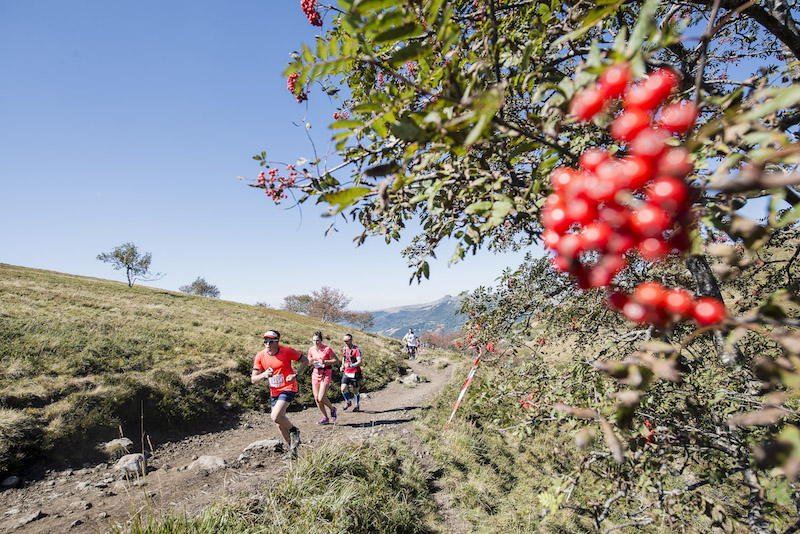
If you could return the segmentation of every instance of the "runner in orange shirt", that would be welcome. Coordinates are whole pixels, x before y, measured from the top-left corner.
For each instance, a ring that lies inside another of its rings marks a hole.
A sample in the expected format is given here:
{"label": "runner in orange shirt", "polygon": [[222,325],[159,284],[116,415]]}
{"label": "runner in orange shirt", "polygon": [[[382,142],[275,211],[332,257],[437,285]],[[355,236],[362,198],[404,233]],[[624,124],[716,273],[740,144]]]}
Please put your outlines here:
{"label": "runner in orange shirt", "polygon": [[[312,339],[313,345],[309,348],[308,355],[308,359],[314,368],[311,381],[315,402],[324,417],[317,423],[321,425],[327,424],[331,421],[335,421],[337,417],[337,410],[326,396],[327,391],[332,381],[332,365],[341,363],[331,348],[323,344],[323,337],[322,332],[318,331],[313,334]],[[326,410],[326,406],[330,411],[330,420]]]}
{"label": "runner in orange shirt", "polygon": [[[300,440],[299,431],[285,415],[288,407],[298,391],[297,376],[305,370],[309,363],[307,357],[294,349],[279,345],[280,333],[274,330],[269,330],[263,336],[263,341],[266,347],[255,356],[251,378],[251,383],[256,384],[267,378],[269,384],[272,408],[271,413],[271,419],[278,427],[284,439],[289,445],[289,451],[283,458],[296,458]],[[293,369],[291,361],[299,361],[299,366],[296,373]]]}

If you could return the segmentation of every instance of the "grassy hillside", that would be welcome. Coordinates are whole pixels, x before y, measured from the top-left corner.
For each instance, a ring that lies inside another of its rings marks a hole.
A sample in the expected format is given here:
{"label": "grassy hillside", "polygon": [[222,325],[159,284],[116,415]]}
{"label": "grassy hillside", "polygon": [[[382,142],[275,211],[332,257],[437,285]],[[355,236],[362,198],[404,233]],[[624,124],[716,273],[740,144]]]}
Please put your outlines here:
{"label": "grassy hillside", "polygon": [[[120,430],[131,436],[138,436],[142,418],[149,434],[188,429],[219,409],[258,409],[268,404],[268,390],[250,385],[249,376],[254,354],[262,348],[261,336],[267,328],[281,331],[282,343],[306,352],[313,332],[322,329],[326,343],[338,349],[343,334],[351,330],[365,357],[366,391],[381,386],[403,371],[400,342],[285,312],[185,294],[110,281],[0,264],[0,475],[20,468],[35,457],[84,457],[94,451],[98,443],[119,436]],[[308,372],[301,378],[299,404],[312,405]]]}

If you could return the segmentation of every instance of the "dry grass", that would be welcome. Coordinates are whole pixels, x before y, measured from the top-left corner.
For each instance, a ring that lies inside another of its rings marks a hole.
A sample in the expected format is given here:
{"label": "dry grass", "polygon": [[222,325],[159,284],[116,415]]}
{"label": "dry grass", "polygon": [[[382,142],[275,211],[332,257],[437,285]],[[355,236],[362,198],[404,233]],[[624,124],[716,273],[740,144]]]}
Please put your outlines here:
{"label": "dry grass", "polygon": [[[0,444],[0,475],[18,467],[33,456],[59,449],[58,444],[72,443],[68,449],[80,455],[92,451],[99,441],[117,437],[120,429],[137,429],[143,408],[152,431],[186,429],[227,402],[240,409],[260,408],[269,401],[264,388],[253,388],[248,380],[253,357],[262,347],[259,339],[267,328],[280,330],[283,344],[306,352],[313,332],[322,329],[326,343],[338,350],[345,332],[352,332],[365,357],[366,390],[378,388],[393,379],[402,368],[401,342],[282,311],[138,286],[130,288],[124,283],[0,264],[0,407],[4,412]],[[301,378],[300,404],[312,404],[307,374]],[[27,443],[25,436],[38,434],[39,443]],[[23,441],[12,445],[5,440],[12,435]],[[86,450],[74,446],[86,442]],[[30,429],[33,420],[37,431]]]}

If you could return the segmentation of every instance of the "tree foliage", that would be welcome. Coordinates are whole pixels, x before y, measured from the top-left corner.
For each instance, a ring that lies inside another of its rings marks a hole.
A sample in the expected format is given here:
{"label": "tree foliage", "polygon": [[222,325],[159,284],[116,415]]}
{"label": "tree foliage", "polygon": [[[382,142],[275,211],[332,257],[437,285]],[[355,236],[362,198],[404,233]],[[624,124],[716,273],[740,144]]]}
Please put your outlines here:
{"label": "tree foliage", "polygon": [[290,295],[285,297],[281,309],[294,313],[305,315],[307,316],[312,299],[310,295]]}
{"label": "tree foliage", "polygon": [[372,313],[367,311],[362,312],[352,311],[348,311],[344,320],[361,330],[368,330],[374,326],[374,317]]}
{"label": "tree foliage", "polygon": [[209,283],[202,277],[199,277],[191,283],[180,287],[179,291],[189,294],[203,296],[213,298],[220,298],[220,291],[217,286]]}
{"label": "tree foliage", "polygon": [[[630,525],[671,524],[675,517],[703,513],[709,526],[727,531],[745,523],[753,532],[773,532],[798,495],[795,482],[800,475],[800,431],[796,415],[800,378],[796,220],[799,212],[797,126],[800,122],[800,84],[793,67],[800,56],[800,38],[795,7],[782,0],[666,3],[655,0],[628,2],[435,1],[398,3],[385,0],[342,0],[314,47],[303,46],[287,69],[297,96],[316,83],[331,97],[343,96],[333,124],[336,166],[322,158],[302,159],[282,172],[263,151],[254,158],[270,171],[254,184],[275,200],[318,201],[360,225],[359,245],[371,234],[398,241],[410,220],[418,220],[420,230],[404,253],[415,269],[412,278],[429,277],[429,262],[443,243],[455,243],[454,262],[480,250],[526,249],[541,239],[542,218],[554,168],[575,167],[586,148],[601,147],[622,158],[628,149],[607,131],[618,109],[613,106],[587,123],[569,115],[569,102],[594,85],[606,66],[624,61],[637,79],[666,66],[681,78],[675,98],[690,99],[701,109],[695,130],[668,142],[688,153],[694,169],[688,179],[694,192],[689,254],[654,264],[632,254],[627,268],[614,279],[614,287],[628,289],[650,280],[726,298],[729,317],[723,324],[700,328],[688,321],[659,330],[645,324],[633,326],[607,307],[604,291],[577,289],[570,279],[556,274],[545,259],[532,259],[506,275],[504,287],[476,292],[464,310],[472,313],[468,344],[492,343],[536,353],[556,336],[607,344],[592,354],[580,354],[562,377],[538,365],[481,408],[498,408],[517,392],[537,400],[534,417],[569,419],[586,454],[574,473],[539,496],[544,508],[571,507],[611,531],[610,516]],[[747,199],[769,199],[760,222],[738,212]],[[731,505],[710,505],[704,490],[710,486],[732,492]],[[586,471],[600,472],[607,485],[577,490]],[[680,483],[688,472],[696,482]]]}
{"label": "tree foliage", "polygon": [[163,277],[163,273],[151,273],[150,268],[152,257],[152,253],[140,253],[136,245],[132,243],[126,243],[116,247],[111,252],[98,254],[97,259],[103,262],[111,264],[115,270],[125,269],[128,286],[132,288],[136,280],[147,281],[154,281]]}
{"label": "tree foliage", "polygon": [[309,305],[307,315],[311,317],[316,317],[320,319],[324,322],[335,323],[339,323],[348,318],[347,307],[351,299],[338,289],[332,288],[324,285],[320,290],[312,291]]}

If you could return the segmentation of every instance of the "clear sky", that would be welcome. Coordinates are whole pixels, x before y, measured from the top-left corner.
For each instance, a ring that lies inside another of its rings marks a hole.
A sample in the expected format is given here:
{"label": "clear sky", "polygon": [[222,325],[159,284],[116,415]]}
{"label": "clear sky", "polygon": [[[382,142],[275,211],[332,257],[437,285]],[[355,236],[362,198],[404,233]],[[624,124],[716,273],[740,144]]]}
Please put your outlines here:
{"label": "clear sky", "polygon": [[311,124],[310,133],[319,152],[326,153],[335,102],[313,87],[308,108],[288,93],[283,73],[292,53],[321,30],[310,25],[300,9],[300,0],[169,1],[47,0],[0,0],[0,262],[121,281],[125,275],[95,257],[129,241],[153,255],[152,270],[166,274],[160,281],[142,284],[174,291],[201,276],[221,290],[221,299],[279,306],[287,295],[308,293],[328,285],[350,296],[352,310],[371,310],[430,301],[494,282],[506,265],[517,266],[522,255],[496,256],[486,252],[448,268],[451,248],[443,248],[431,270],[431,280],[409,285],[410,271],[400,253],[403,245],[387,245],[379,238],[356,248],[351,240],[362,228],[354,224],[337,223],[338,234],[323,236],[330,222],[309,206],[300,211],[272,204],[259,189],[249,188],[237,175],[254,180],[261,169],[251,157],[264,149],[271,160],[289,163],[313,153],[303,123]]}

